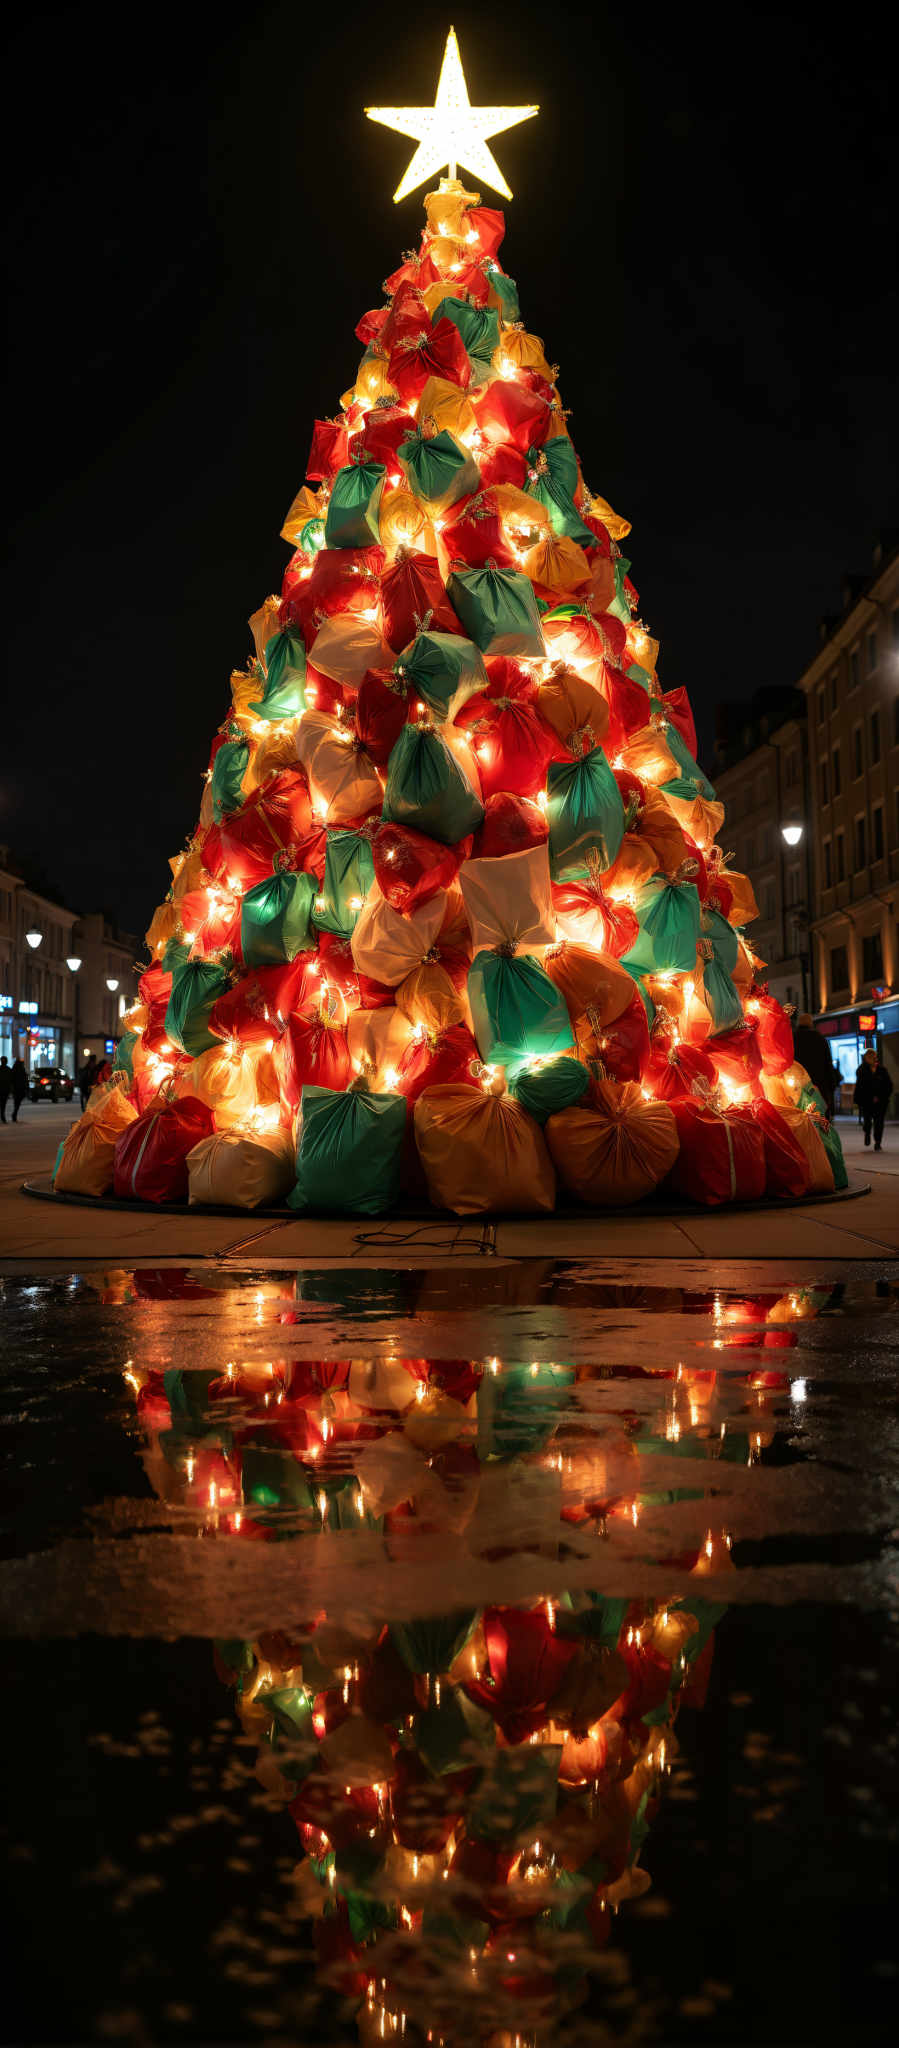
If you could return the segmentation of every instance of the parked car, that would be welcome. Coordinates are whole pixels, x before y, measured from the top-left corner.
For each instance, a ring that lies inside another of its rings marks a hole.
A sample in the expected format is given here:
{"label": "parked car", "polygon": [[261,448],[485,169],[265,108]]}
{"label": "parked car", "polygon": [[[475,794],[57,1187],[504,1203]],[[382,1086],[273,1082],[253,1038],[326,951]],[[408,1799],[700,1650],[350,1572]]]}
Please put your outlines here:
{"label": "parked car", "polygon": [[60,1100],[71,1101],[74,1093],[74,1084],[72,1078],[57,1066],[38,1066],[31,1070],[29,1092],[32,1103],[47,1099],[54,1103]]}

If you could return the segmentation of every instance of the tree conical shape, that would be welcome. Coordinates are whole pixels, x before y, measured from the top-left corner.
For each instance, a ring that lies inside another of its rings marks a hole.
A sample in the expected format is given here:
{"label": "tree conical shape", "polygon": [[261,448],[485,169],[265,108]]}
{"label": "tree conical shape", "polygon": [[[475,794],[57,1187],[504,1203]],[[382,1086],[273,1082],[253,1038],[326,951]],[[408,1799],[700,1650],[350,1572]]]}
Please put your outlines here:
{"label": "tree conical shape", "polygon": [[[127,1133],[129,1196],[182,1199],[185,1170],[194,1200],[375,1214],[405,1199],[471,1211],[546,1210],[558,1196],[610,1207],[666,1190],[703,1203],[800,1193],[840,1174],[839,1144],[793,1051],[789,1020],[767,990],[746,929],[757,912],[750,881],[730,870],[719,843],[724,811],[697,761],[695,728],[684,688],[665,689],[623,548],[630,524],[586,484],[544,343],[520,322],[517,287],[497,262],[504,218],[453,179],[428,196],[422,246],[385,281],[385,304],[360,319],[361,363],[336,417],[315,424],[306,478],[281,531],[292,549],[281,589],[250,618],[255,654],[231,679],[231,704],[213,742],[199,819],[146,936],[151,959],[116,1062],[143,1129]],[[216,1121],[190,1169],[191,1120],[173,1115],[182,1098],[199,1097]],[[778,1166],[776,1135],[796,1154],[789,1190]],[[583,1094],[572,1088],[572,1060],[587,1070]]]}

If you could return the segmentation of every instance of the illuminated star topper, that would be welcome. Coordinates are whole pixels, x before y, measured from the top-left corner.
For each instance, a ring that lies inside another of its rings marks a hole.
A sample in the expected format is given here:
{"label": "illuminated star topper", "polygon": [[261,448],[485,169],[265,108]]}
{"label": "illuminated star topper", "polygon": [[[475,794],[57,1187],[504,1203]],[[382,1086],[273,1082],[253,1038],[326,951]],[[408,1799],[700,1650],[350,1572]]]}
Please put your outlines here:
{"label": "illuminated star topper", "polygon": [[470,105],[456,34],[451,26],[447,39],[434,107],[365,108],[367,117],[417,141],[419,145],[393,198],[396,203],[447,165],[453,178],[459,164],[476,179],[510,199],[512,195],[486,140],[539,113],[538,105],[474,108]]}

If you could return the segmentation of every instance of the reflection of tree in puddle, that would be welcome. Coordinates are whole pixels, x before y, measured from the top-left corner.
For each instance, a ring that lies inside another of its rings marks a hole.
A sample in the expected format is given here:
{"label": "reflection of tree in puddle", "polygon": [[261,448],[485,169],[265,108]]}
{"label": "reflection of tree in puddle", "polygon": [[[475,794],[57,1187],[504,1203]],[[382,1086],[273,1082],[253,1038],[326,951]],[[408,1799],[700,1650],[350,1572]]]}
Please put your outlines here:
{"label": "reflection of tree in puddle", "polygon": [[[219,1641],[215,1655],[245,1731],[258,1745],[257,1776],[291,1815],[303,1853],[296,1879],[301,1910],[315,1921],[320,1978],[351,2003],[360,2041],[477,2042],[500,2048],[552,2042],[584,2002],[619,1908],[650,1888],[640,1855],[677,1749],[677,1714],[704,1701],[721,1603],[704,1595],[704,1579],[734,1568],[710,1464],[751,1465],[772,1439],[772,1406],[791,1382],[780,1371],[686,1366],[585,1369],[566,1363],[380,1357],[227,1362],[220,1371],[158,1371],[133,1360],[126,1372],[146,1435],[145,1461],[156,1492],[210,1534],[237,1544],[300,1542],[336,1534],[350,1575],[354,1532],[368,1531],[400,1587],[405,1563],[427,1559],[435,1590],[424,1615],[366,1613],[361,1594],[349,1621],[321,1610],[250,1640]],[[679,1305],[706,1314],[708,1351],[791,1343],[793,1322],[816,1312],[812,1295],[737,1301],[691,1295]],[[584,1583],[584,1559],[596,1557],[601,1583],[614,1582],[616,1559],[671,1566],[671,1596],[599,1593]],[[466,1595],[475,1567],[520,1573],[525,1558],[531,1594],[477,1606]],[[573,1590],[545,1597],[539,1571],[569,1560]],[[685,1541],[670,1544],[682,1513]]]}

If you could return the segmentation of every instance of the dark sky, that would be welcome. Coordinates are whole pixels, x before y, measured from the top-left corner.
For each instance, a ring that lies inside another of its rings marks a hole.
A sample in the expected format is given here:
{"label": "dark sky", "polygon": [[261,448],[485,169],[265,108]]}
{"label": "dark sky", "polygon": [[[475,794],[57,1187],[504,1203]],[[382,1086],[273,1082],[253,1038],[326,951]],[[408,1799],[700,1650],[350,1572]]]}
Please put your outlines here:
{"label": "dark sky", "polygon": [[818,616],[838,607],[841,572],[868,567],[876,530],[894,519],[896,301],[892,295],[892,89],[885,8],[856,8],[833,33],[814,9],[642,6],[464,8],[247,5],[236,20],[202,0],[133,11],[33,5],[7,59],[7,192],[12,195],[12,576],[6,611],[11,683],[0,763],[0,835],[41,861],[76,908],[105,907],[139,932],[168,882],[167,860],[194,824],[211,734],[228,706],[228,675],[251,651],[245,619],[280,578],[288,553],[278,529],[303,476],[313,417],[334,411],[361,354],[352,329],[424,222],[419,194],[395,208],[390,198],[413,146],[362,118],[364,103],[431,103],[447,27],[454,18],[473,102],[541,102],[540,116],[495,143],[513,192],[502,259],[518,282],[526,325],[546,338],[589,483],[634,521],[629,547],[645,620],[662,640],[662,680],[689,685],[709,751],[717,703],[795,677],[814,650]]}

